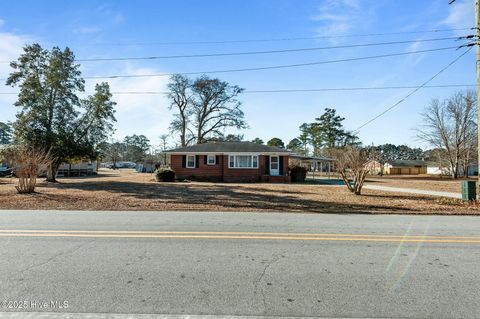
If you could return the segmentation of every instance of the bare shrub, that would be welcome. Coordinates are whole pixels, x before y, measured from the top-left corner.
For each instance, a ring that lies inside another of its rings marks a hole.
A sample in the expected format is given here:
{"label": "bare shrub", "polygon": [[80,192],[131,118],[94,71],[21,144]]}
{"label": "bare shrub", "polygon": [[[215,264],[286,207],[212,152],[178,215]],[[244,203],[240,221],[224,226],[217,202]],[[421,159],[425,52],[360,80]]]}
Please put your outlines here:
{"label": "bare shrub", "polygon": [[17,192],[22,194],[29,193],[33,193],[35,190],[37,178],[39,175],[46,172],[47,168],[51,161],[50,154],[41,150],[25,147],[10,147],[2,152],[2,156],[7,160],[12,168],[13,173],[18,179],[17,185],[15,185]]}
{"label": "bare shrub", "polygon": [[365,181],[366,177],[369,172],[368,165],[369,160],[368,151],[355,146],[348,146],[344,148],[332,151],[332,155],[337,161],[337,169],[345,184],[350,191],[356,195],[361,195],[361,191]]}

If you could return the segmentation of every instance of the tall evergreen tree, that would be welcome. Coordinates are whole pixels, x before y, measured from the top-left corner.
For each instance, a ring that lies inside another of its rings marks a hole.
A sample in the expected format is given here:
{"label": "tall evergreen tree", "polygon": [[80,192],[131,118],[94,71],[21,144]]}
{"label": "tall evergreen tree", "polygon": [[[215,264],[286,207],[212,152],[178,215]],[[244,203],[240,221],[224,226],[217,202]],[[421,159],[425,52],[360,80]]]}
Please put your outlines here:
{"label": "tall evergreen tree", "polygon": [[74,53],[68,48],[62,49],[55,47],[50,51],[42,48],[39,44],[27,45],[18,60],[10,63],[13,70],[5,83],[13,87],[18,86],[20,91],[15,105],[21,109],[17,114],[17,118],[14,124],[14,137],[17,142],[39,149],[43,149],[51,154],[52,160],[47,173],[47,181],[56,181],[56,173],[60,164],[72,157],[93,155],[95,146],[105,139],[108,132],[112,130],[112,122],[115,121],[113,107],[115,103],[110,100],[111,96],[108,84],[104,83],[96,86],[95,94],[82,101],[76,94],[84,91],[84,81],[79,70],[80,65],[75,63]]}
{"label": "tall evergreen tree", "polygon": [[127,136],[125,137],[123,143],[125,147],[125,154],[124,158],[130,161],[137,162],[143,160],[147,154],[151,146],[150,141],[146,136],[142,135],[138,135],[134,134],[135,135]]}
{"label": "tall evergreen tree", "polygon": [[258,138],[253,139],[252,142],[258,144],[264,144],[264,141],[261,139],[257,137]]}
{"label": "tall evergreen tree", "polygon": [[297,138],[294,138],[288,143],[286,148],[291,151],[304,155],[304,150],[302,142]]}
{"label": "tall evergreen tree", "polygon": [[0,122],[0,145],[3,144],[7,144],[11,143],[12,135],[12,128],[10,123],[6,123]]}
{"label": "tall evergreen tree", "polygon": [[268,147],[269,146],[274,146],[280,148],[285,148],[285,144],[284,143],[280,138],[275,137],[271,139],[267,142]]}

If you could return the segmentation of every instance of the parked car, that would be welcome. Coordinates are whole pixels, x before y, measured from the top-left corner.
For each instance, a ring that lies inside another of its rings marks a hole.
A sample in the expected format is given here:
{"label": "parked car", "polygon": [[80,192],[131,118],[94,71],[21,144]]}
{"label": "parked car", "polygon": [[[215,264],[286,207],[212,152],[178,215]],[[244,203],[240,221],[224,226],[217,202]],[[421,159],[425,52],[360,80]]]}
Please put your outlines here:
{"label": "parked car", "polygon": [[0,177],[4,177],[7,176],[12,175],[12,169],[6,166],[2,166],[4,165],[0,166]]}

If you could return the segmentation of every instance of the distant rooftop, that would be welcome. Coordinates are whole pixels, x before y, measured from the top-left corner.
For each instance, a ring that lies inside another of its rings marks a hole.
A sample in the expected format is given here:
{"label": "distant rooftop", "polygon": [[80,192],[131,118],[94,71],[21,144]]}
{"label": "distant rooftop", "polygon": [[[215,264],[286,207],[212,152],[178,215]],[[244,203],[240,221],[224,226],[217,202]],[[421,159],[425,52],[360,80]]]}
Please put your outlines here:
{"label": "distant rooftop", "polygon": [[250,142],[210,142],[206,143],[200,144],[169,150],[165,152],[169,153],[286,153],[290,153],[290,151],[281,148]]}
{"label": "distant rooftop", "polygon": [[394,167],[403,167],[422,166],[427,166],[429,163],[425,161],[421,160],[394,160],[394,161],[387,162]]}

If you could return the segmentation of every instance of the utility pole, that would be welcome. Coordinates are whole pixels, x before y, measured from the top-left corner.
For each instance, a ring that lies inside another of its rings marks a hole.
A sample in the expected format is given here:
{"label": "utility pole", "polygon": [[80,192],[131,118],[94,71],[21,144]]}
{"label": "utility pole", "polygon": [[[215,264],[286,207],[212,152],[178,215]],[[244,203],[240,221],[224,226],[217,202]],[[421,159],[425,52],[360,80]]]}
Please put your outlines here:
{"label": "utility pole", "polygon": [[478,142],[477,149],[478,154],[477,155],[477,199],[480,200],[480,44],[479,46],[480,38],[480,0],[474,0],[475,2],[476,27],[476,36],[475,41],[477,48],[476,70],[477,74],[477,117],[478,115],[477,122],[477,131],[478,135],[477,142]]}
{"label": "utility pole", "polygon": [[[480,200],[480,0],[474,0],[475,4],[475,17],[476,21],[475,28],[476,33],[474,37],[474,41],[473,45],[477,46],[476,68],[477,78],[477,132],[478,136],[477,141],[477,173],[478,171],[477,178],[477,200]],[[454,3],[457,0],[450,0],[449,3],[450,4]]]}

